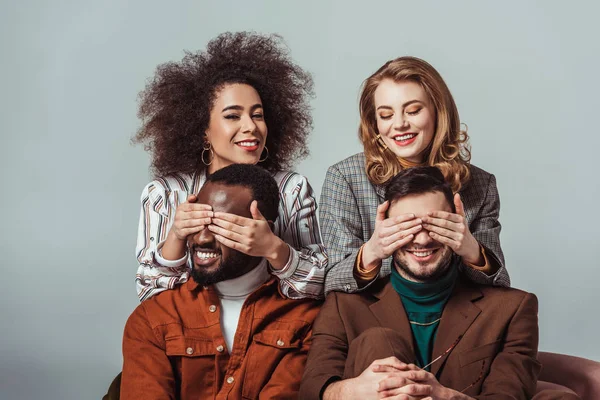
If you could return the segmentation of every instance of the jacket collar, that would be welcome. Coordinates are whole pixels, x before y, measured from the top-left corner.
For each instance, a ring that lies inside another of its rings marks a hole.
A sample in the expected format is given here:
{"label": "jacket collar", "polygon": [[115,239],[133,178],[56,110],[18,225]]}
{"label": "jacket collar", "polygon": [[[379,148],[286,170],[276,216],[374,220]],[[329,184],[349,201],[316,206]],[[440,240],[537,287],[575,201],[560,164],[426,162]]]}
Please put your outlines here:
{"label": "jacket collar", "polygon": [[[481,312],[481,310],[473,302],[483,297],[483,293],[475,286],[466,280],[463,276],[459,275],[453,292],[444,309],[434,344],[431,361],[442,354],[455,343],[459,341]],[[380,279],[379,288],[374,288],[373,294],[378,300],[369,307],[382,327],[392,329],[401,334],[402,337],[411,338],[410,354],[412,359],[407,362],[414,362],[414,346],[412,338],[412,333],[406,312],[404,308],[400,297],[393,288],[388,278]],[[452,350],[431,365],[431,371],[435,376],[444,364]]]}

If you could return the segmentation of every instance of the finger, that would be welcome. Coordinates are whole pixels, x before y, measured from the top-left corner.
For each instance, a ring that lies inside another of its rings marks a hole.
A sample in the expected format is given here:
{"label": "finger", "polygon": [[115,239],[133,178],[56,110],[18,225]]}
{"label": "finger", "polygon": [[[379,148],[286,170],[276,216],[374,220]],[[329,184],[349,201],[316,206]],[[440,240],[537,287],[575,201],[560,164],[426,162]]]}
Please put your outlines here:
{"label": "finger", "polygon": [[450,247],[453,251],[457,251],[460,245],[459,243],[449,238],[430,231],[429,236],[434,240],[442,244]]}
{"label": "finger", "polygon": [[405,367],[407,364],[401,361],[395,357],[391,356],[384,359],[375,360],[372,364],[373,365],[382,365],[389,366],[401,369]]}
{"label": "finger", "polygon": [[400,388],[410,383],[407,378],[402,376],[392,375],[385,378],[380,381],[377,386],[377,392],[387,391],[395,389]]}
{"label": "finger", "polygon": [[180,206],[182,210],[187,212],[192,211],[212,211],[212,207],[211,206],[206,204],[192,203],[182,203]]}
{"label": "finger", "polygon": [[419,224],[423,222],[420,218],[411,218],[407,220],[398,220],[394,219],[388,219],[382,223],[382,232],[388,231],[392,232],[400,230],[404,230]]}
{"label": "finger", "polygon": [[383,248],[384,252],[387,254],[391,255],[397,250],[411,242],[414,238],[414,234],[409,234],[409,235],[395,242],[390,245]]}
{"label": "finger", "polygon": [[182,213],[180,218],[187,220],[188,219],[197,219],[209,217],[213,217],[214,213],[212,211],[208,210],[205,210],[201,211],[186,211]]}
{"label": "finger", "polygon": [[[455,231],[460,231],[463,226],[461,222],[456,222],[443,218],[428,217],[424,217],[422,221],[426,224],[434,225]],[[462,218],[455,214],[458,218]]]}
{"label": "finger", "polygon": [[197,196],[193,194],[187,197],[187,202],[190,203],[195,203],[197,200]]}
{"label": "finger", "polygon": [[241,216],[229,213],[217,212],[214,213],[214,218],[221,219],[219,220],[227,221],[240,226],[248,226],[253,221],[251,218],[241,217]]}
{"label": "finger", "polygon": [[373,372],[382,373],[392,373],[402,371],[407,371],[409,370],[405,367],[394,366],[382,365],[375,365],[371,368]]}
{"label": "finger", "polygon": [[378,206],[377,211],[376,217],[376,221],[382,221],[386,219],[386,213],[388,209],[389,205],[389,201],[386,201],[384,202]]}
{"label": "finger", "polygon": [[457,214],[463,217],[465,217],[464,205],[463,205],[461,197],[459,193],[456,193],[454,197],[454,203],[456,211]]}
{"label": "finger", "polygon": [[411,380],[417,382],[429,380],[432,376],[433,375],[424,370],[412,370],[408,372],[407,373],[406,377]]}
{"label": "finger", "polygon": [[251,214],[254,220],[261,220],[266,221],[266,219],[262,214],[258,208],[256,199],[251,204],[250,208]]}
{"label": "finger", "polygon": [[[437,218],[448,221],[456,223],[461,223],[463,222],[463,218],[461,215],[454,213],[442,211],[433,211],[428,213],[429,218]],[[426,217],[422,218],[425,219],[429,219]]]}
{"label": "finger", "polygon": [[423,227],[423,228],[430,232],[433,232],[458,242],[460,239],[460,234],[450,229],[444,228],[438,226],[425,223],[424,222]]}
{"label": "finger", "polygon": [[183,238],[184,236],[186,237],[197,233],[198,232],[202,231],[205,227],[205,225],[199,225],[201,226],[196,226],[188,228],[186,228],[178,230],[178,234],[182,236]]}
{"label": "finger", "polygon": [[208,225],[208,229],[212,232],[226,238],[239,243],[242,244],[247,244],[244,239],[246,238],[242,235],[233,231],[228,230],[218,226],[211,224],[212,225]]}
{"label": "finger", "polygon": [[237,233],[242,234],[245,232],[245,227],[232,222],[228,222],[228,221],[223,219],[215,217],[212,218],[212,224],[218,226],[227,230],[233,231]]}
{"label": "finger", "polygon": [[216,240],[225,246],[235,250],[237,250],[245,254],[248,254],[249,250],[247,247],[239,243],[217,234],[214,235],[214,236]]}
{"label": "finger", "polygon": [[[393,387],[389,389],[383,390],[378,390],[380,398],[386,398],[403,394],[415,397],[427,396],[432,394],[433,390],[431,385],[410,382],[409,380],[404,380],[407,382],[401,385]],[[382,382],[380,382],[381,387]]]}
{"label": "finger", "polygon": [[396,233],[383,239],[382,240],[382,244],[387,247],[388,246],[393,245],[394,249],[396,247],[396,243],[407,236],[412,234],[413,235],[417,233],[423,229],[423,225],[417,225],[407,230],[403,230]]}
{"label": "finger", "polygon": [[198,219],[192,219],[180,221],[178,221],[177,226],[178,229],[191,228],[197,227],[200,226],[200,227],[211,224],[211,218],[202,218]]}

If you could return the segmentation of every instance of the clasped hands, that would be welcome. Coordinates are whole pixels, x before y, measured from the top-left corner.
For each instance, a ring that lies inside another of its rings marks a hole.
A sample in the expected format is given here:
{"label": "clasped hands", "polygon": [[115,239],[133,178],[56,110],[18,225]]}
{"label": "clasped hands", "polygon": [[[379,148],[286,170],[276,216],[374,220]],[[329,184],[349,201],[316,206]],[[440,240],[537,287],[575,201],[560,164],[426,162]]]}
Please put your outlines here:
{"label": "clasped hands", "polygon": [[433,374],[421,369],[415,365],[402,362],[395,357],[373,361],[358,377],[336,382],[327,387],[323,395],[324,400],[343,399],[355,399],[365,400],[376,399],[399,400],[432,400],[469,399],[469,397],[451,389],[445,387],[439,383]]}
{"label": "clasped hands", "polygon": [[454,197],[454,202],[456,213],[437,211],[430,212],[425,216],[418,217],[413,214],[404,214],[389,218],[385,218],[389,205],[389,200],[378,206],[374,233],[364,246],[363,253],[363,269],[370,270],[380,265],[381,261],[391,256],[395,251],[411,242],[420,231],[425,230],[432,239],[451,248],[453,252],[462,257],[465,262],[476,265],[481,265],[485,262],[478,243],[470,231],[465,216],[464,206],[458,192]]}

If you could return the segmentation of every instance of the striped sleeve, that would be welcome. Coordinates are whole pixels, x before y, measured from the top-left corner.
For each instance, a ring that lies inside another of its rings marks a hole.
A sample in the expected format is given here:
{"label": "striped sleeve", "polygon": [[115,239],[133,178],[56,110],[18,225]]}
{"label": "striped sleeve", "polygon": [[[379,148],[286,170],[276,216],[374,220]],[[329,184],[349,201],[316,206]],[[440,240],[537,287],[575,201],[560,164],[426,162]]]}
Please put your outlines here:
{"label": "striped sleeve", "polygon": [[140,198],[141,206],[136,249],[136,255],[138,262],[138,268],[135,281],[138,297],[142,301],[162,291],[173,288],[177,285],[187,281],[189,274],[187,264],[167,266],[160,264],[157,249],[164,241],[170,228],[176,207],[187,199],[189,185],[182,176],[165,179],[158,179],[148,184],[144,189]]}
{"label": "striped sleeve", "polygon": [[296,173],[279,173],[274,176],[280,188],[280,199],[279,216],[275,226],[275,233],[290,246],[290,260],[284,268],[280,270],[271,269],[272,274],[279,278],[281,293],[289,298],[323,298],[325,271],[328,260],[326,252],[322,242],[317,216],[317,205],[312,188],[305,177]]}

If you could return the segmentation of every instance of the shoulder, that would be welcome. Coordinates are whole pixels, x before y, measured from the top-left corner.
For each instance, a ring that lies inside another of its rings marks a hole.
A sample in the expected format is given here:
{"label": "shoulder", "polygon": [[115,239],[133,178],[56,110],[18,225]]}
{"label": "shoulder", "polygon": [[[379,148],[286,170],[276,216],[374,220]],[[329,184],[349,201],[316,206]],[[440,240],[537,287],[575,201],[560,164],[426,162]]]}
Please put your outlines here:
{"label": "shoulder", "polygon": [[142,191],[142,198],[145,195],[152,197],[158,195],[162,196],[176,190],[189,192],[193,190],[194,182],[199,178],[195,173],[194,175],[188,174],[172,174],[172,175],[156,178],[147,184]]}
{"label": "shoulder", "polygon": [[388,285],[392,285],[390,283],[389,275],[377,280],[367,288],[359,292],[350,293],[338,291],[333,291],[329,293],[326,299],[326,302],[332,302],[336,303],[340,313],[348,314],[349,313],[353,314],[359,310],[368,307],[381,298]]}
{"label": "shoulder", "polygon": [[470,165],[470,178],[460,191],[462,197],[463,197],[467,204],[475,205],[480,203],[490,196],[494,197],[498,197],[495,175],[492,174],[474,165]]}
{"label": "shoulder", "polygon": [[292,171],[279,171],[272,174],[279,188],[280,192],[285,192],[294,190],[294,188],[299,187],[306,186],[308,183],[308,179],[304,176],[296,172]]}
{"label": "shoulder", "polygon": [[176,286],[174,289],[161,292],[142,302],[138,307],[134,313],[137,312],[141,318],[145,318],[152,329],[164,325],[176,323],[182,323],[182,317],[179,311],[186,303],[186,292],[190,293],[186,284]]}
{"label": "shoulder", "polygon": [[329,170],[336,170],[345,175],[349,174],[358,173],[362,172],[364,175],[365,165],[366,161],[364,153],[361,152],[353,155],[342,160],[336,163],[329,167]]}
{"label": "shoulder", "polygon": [[482,285],[476,285],[483,295],[483,298],[480,303],[487,308],[496,309],[500,312],[505,311],[503,312],[515,313],[520,307],[533,307],[537,310],[537,305],[538,303],[536,295],[519,289],[508,287],[502,287]]}

